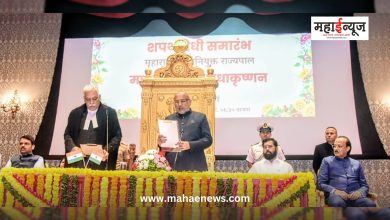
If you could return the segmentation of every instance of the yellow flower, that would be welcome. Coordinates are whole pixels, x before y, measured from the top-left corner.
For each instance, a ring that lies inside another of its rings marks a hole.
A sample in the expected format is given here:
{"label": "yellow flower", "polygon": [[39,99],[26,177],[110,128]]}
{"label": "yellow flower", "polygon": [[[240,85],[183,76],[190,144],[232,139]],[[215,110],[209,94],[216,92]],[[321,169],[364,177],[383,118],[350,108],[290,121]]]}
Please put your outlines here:
{"label": "yellow flower", "polygon": [[296,103],[293,104],[294,110],[295,108],[298,112],[302,112],[302,111],[306,106],[306,102],[304,100],[300,99],[294,102]]}
{"label": "yellow flower", "polygon": [[265,115],[266,115],[272,110],[273,106],[272,104],[267,104],[263,106],[262,109],[262,114]]}
{"label": "yellow flower", "polygon": [[306,69],[304,69],[300,72],[299,77],[303,80],[304,80],[310,75],[310,71],[309,70],[305,68]]}
{"label": "yellow flower", "polygon": [[98,85],[102,84],[104,80],[103,79],[102,75],[99,73],[95,73],[97,74],[94,74],[92,78],[92,82],[93,82]]}

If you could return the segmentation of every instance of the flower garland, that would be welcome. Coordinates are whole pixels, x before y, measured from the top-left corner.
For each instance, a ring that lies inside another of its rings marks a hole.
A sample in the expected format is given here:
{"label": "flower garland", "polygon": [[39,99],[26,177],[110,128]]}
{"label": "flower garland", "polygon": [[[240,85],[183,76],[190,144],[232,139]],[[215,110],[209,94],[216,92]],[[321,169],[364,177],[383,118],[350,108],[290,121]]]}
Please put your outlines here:
{"label": "flower garland", "polygon": [[100,181],[101,177],[99,176],[94,176],[93,179],[92,184],[91,199],[92,207],[97,207],[99,204],[99,197]]}
{"label": "flower garland", "polygon": [[140,197],[144,195],[144,178],[137,178],[137,180],[135,188],[135,197],[136,195],[135,202],[135,207],[143,207],[143,203],[141,202]]}
{"label": "flower garland", "polygon": [[78,186],[78,176],[71,176],[70,181],[71,185],[71,189],[69,205],[71,207],[77,207],[77,202],[78,204],[77,200]]}
{"label": "flower garland", "polygon": [[254,203],[253,198],[254,193],[253,190],[253,179],[251,178],[249,179],[247,179],[247,191],[246,195],[248,195],[251,199],[246,203],[246,207],[252,207],[253,203]]}
{"label": "flower garland", "polygon": [[129,181],[129,185],[128,189],[127,194],[128,201],[127,202],[129,207],[134,207],[136,199],[135,200],[136,193],[136,189],[137,179],[136,177],[132,175],[133,176],[129,176],[128,181]]}
{"label": "flower garland", "polygon": [[[157,177],[155,180],[155,186],[156,196],[162,198],[164,197],[164,178],[162,177]],[[162,207],[164,203],[159,201],[155,203],[155,206],[160,207]]]}
{"label": "flower garland", "polygon": [[109,206],[118,207],[117,201],[118,195],[118,181],[119,183],[118,179],[120,178],[116,177],[112,177],[111,180],[110,187],[111,185],[110,190],[110,199]]}
{"label": "flower garland", "polygon": [[5,195],[4,190],[4,184],[0,184],[0,205],[2,208],[4,201],[4,193]]}
{"label": "flower garland", "polygon": [[69,175],[65,174],[63,174],[61,178],[61,202],[60,206],[64,207],[68,207],[69,205]]}
{"label": "flower garland", "polygon": [[[178,177],[177,175],[176,186],[176,196],[181,197],[184,193],[184,180],[182,176],[180,174]],[[184,201],[181,201],[176,203],[176,207],[183,207],[184,205]]]}
{"label": "flower garland", "polygon": [[[0,174],[6,179],[9,187],[19,194],[14,203],[14,194],[10,193],[4,182],[0,182],[3,188],[3,204],[7,206],[23,205],[20,201],[24,199],[34,206],[71,206],[91,206],[95,207],[108,205],[141,207],[145,205],[139,201],[140,196],[182,196],[225,196],[225,200],[232,196],[249,196],[250,201],[246,205],[244,200],[236,203],[218,203],[212,202],[175,204],[179,206],[192,207],[212,207],[217,206],[249,207],[260,206],[270,207],[299,206],[307,206],[314,207],[316,203],[316,195],[313,173],[298,173],[282,175],[265,175],[237,173],[193,172],[157,172],[143,171],[131,172],[132,178],[128,175],[129,171],[101,171],[78,169],[59,169],[55,168],[45,169],[28,169],[4,168]],[[175,203],[161,203],[145,204],[147,206],[174,206]],[[268,196],[265,190],[268,186],[270,190]],[[36,177],[30,173],[39,173]],[[2,189],[0,185],[0,195]]]}
{"label": "flower garland", "polygon": [[91,206],[90,205],[91,197],[91,188],[92,180],[90,175],[86,175],[84,179],[84,188],[83,193],[84,191],[83,205],[87,207]]}
{"label": "flower garland", "polygon": [[[201,195],[202,197],[206,197],[208,194],[208,177],[205,175],[201,177]],[[207,207],[207,201],[200,203],[201,208],[202,207]]]}
{"label": "flower garland", "polygon": [[58,174],[54,174],[53,177],[54,177],[53,180],[52,197],[53,195],[52,200],[52,202],[54,206],[58,206],[59,204],[59,195],[60,189],[59,185],[60,181],[60,175]]}
{"label": "flower garland", "polygon": [[[145,179],[144,196],[147,197],[151,198],[153,195],[153,179],[151,178],[147,178]],[[153,202],[145,202],[144,205],[146,207],[151,207],[153,206]]]}
{"label": "flower garland", "polygon": [[[233,195],[233,180],[232,178],[228,178],[226,181],[226,199],[228,199],[232,197]],[[234,203],[232,202],[227,202],[226,204],[225,202],[225,207],[228,206],[228,207],[232,207]]]}
{"label": "flower garland", "polygon": [[[217,189],[216,196],[220,198],[224,195],[225,187],[225,183],[223,179],[217,179]],[[222,201],[216,201],[216,206],[219,207],[223,207],[224,205]]]}
{"label": "flower garland", "polygon": [[[195,177],[193,178],[192,187],[193,185],[192,190],[192,194],[193,196],[201,198],[201,193],[199,183],[200,185],[200,179],[199,177]],[[192,207],[194,208],[195,207],[199,207],[201,203],[201,201],[198,202],[200,203],[192,203]],[[193,219],[198,219],[199,217],[200,216],[196,216],[196,218],[195,217],[191,219]]]}
{"label": "flower garland", "polygon": [[37,180],[36,190],[39,195],[44,196],[44,190],[45,176],[43,175],[38,175]]}
{"label": "flower garland", "polygon": [[[175,190],[176,188],[176,181],[174,176],[170,175],[168,177],[168,195],[169,197],[177,195],[176,194]],[[175,204],[174,201],[170,201],[168,204],[168,207],[174,207]]]}
{"label": "flower garland", "polygon": [[35,177],[35,175],[31,173],[30,173],[28,174],[27,175],[27,179],[26,184],[30,189],[34,189]]}
{"label": "flower garland", "polygon": [[[213,178],[211,180],[210,178],[209,187],[209,196],[215,196],[217,192],[217,179]],[[209,207],[215,207],[216,205],[214,201],[210,202],[209,203]]]}
{"label": "flower garland", "polygon": [[[21,203],[22,203],[23,206],[31,206],[31,204],[20,195],[19,192],[12,187],[10,181],[9,183],[5,176],[4,178],[3,176],[2,181],[4,185],[4,188],[8,190],[6,197],[7,195],[7,201],[8,199],[11,194],[12,196],[13,197]],[[14,202],[14,199],[9,199],[10,200],[6,202],[6,207],[7,206],[12,206]],[[7,204],[8,203],[9,203],[12,202],[12,204]]]}
{"label": "flower garland", "polygon": [[52,191],[53,179],[53,175],[51,174],[47,174],[45,180],[44,185],[45,191],[43,195],[44,199],[48,201],[52,201]]}
{"label": "flower garland", "polygon": [[[192,176],[189,175],[184,177],[185,180],[184,195],[188,197],[186,198],[190,198],[190,196],[193,196],[193,180]],[[189,202],[182,201],[186,203],[183,203],[183,207],[191,207],[194,202],[195,201],[187,201]]]}
{"label": "flower garland", "polygon": [[104,176],[103,178],[102,176],[100,187],[100,207],[107,207],[108,205],[107,206],[108,192],[108,177]]}
{"label": "flower garland", "polygon": [[122,193],[124,192],[128,192],[128,185],[126,177],[119,177],[119,207],[126,207],[126,203],[127,193]]}
{"label": "flower garland", "polygon": [[[245,179],[241,178],[237,180],[237,191],[236,196],[244,196],[246,195],[244,191],[244,180]],[[236,207],[244,207],[244,202],[245,201],[241,200],[237,203]]]}
{"label": "flower garland", "polygon": [[48,205],[46,201],[40,196],[35,192],[30,189],[26,186],[21,185],[17,178],[17,175],[4,175],[3,178],[4,187],[9,191],[10,191],[13,196],[20,202],[25,201],[33,206],[43,207],[47,207]]}

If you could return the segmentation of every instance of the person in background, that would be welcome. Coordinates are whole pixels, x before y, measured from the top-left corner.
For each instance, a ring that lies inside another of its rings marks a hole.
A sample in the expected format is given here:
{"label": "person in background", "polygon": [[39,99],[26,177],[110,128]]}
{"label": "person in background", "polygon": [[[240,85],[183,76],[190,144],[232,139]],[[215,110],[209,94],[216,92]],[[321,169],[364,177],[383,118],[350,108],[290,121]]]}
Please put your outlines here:
{"label": "person in background", "polygon": [[[66,153],[77,150],[80,150],[80,144],[94,144],[103,146],[104,153],[104,157],[109,160],[103,161],[98,165],[93,163],[89,163],[88,168],[102,170],[108,169],[109,170],[115,170],[119,146],[122,136],[121,130],[116,111],[111,107],[101,104],[100,99],[99,89],[93,85],[87,85],[83,88],[84,98],[84,104],[72,110],[68,118],[68,123],[64,133],[65,147],[65,151]],[[85,161],[80,161],[73,164],[68,165],[74,167],[84,168]]]}
{"label": "person in background", "polygon": [[277,157],[278,148],[278,144],[276,140],[272,138],[267,138],[262,141],[263,153],[263,159],[260,160],[253,164],[248,172],[250,173],[269,174],[281,174],[292,173],[294,172],[292,166],[288,163],[278,158]]}
{"label": "person in background", "polygon": [[352,146],[348,137],[344,136],[340,136],[336,138],[333,146],[334,152],[334,156],[325,157],[322,162],[318,174],[318,182],[317,182],[319,190],[324,191],[325,197],[325,202],[332,207],[375,207],[376,205],[371,199],[367,198],[367,195],[369,188],[365,177],[363,168],[359,161],[350,158],[350,154]]}
{"label": "person in background", "polygon": [[132,143],[133,144],[129,144],[129,145],[122,142],[121,143],[119,147],[117,161],[116,168],[117,170],[124,169],[121,167],[121,163],[126,163],[127,169],[130,169],[132,164],[134,161],[136,145]]}
{"label": "person in background", "polygon": [[35,147],[35,142],[34,138],[30,135],[25,135],[20,138],[19,142],[20,150],[20,154],[14,156],[9,160],[5,166],[5,167],[26,168],[44,168],[45,166],[43,157],[36,155],[35,156],[32,152]]}
{"label": "person in background", "polygon": [[[178,121],[180,139],[178,146],[180,152],[166,152],[165,156],[172,168],[177,171],[207,171],[208,169],[204,150],[211,146],[213,140],[211,134],[209,124],[205,114],[191,110],[191,100],[188,94],[184,92],[179,92],[174,97],[174,101],[176,113],[171,114],[164,119],[169,120],[174,120]],[[160,139],[158,143],[162,143]],[[159,138],[161,138],[160,134]]]}
{"label": "person in background", "polygon": [[317,174],[318,171],[322,162],[323,158],[334,155],[333,152],[333,145],[335,140],[337,136],[337,129],[334,127],[327,127],[325,131],[325,138],[326,142],[318,145],[315,148],[313,159],[313,163],[312,163],[315,174]]}
{"label": "person in background", "polygon": [[[249,148],[248,153],[246,159],[248,167],[251,168],[254,163],[263,159],[264,154],[263,153],[263,149],[262,142],[264,139],[271,138],[273,129],[270,125],[269,123],[264,123],[256,128],[259,133],[260,140],[258,143],[253,145]],[[282,149],[280,145],[276,148],[278,149],[277,154],[278,159],[282,160],[286,160]]]}

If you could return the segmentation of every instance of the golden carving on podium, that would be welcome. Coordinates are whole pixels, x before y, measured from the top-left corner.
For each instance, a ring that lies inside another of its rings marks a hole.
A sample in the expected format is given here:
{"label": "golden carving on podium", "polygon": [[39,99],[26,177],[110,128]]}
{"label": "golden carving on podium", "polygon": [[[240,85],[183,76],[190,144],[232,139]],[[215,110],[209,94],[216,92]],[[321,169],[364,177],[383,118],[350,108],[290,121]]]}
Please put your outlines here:
{"label": "golden carving on podium", "polygon": [[215,154],[215,105],[217,81],[214,76],[214,71],[210,66],[207,70],[207,76],[202,68],[194,67],[192,56],[185,53],[188,48],[188,40],[184,39],[175,40],[173,47],[174,53],[167,58],[166,66],[158,69],[154,72],[148,67],[145,71],[146,76],[140,82],[142,89],[141,124],[141,154],[150,149],[155,149],[157,146],[158,128],[157,123],[158,119],[163,119],[167,116],[175,112],[175,108],[173,98],[176,93],[184,91],[189,94],[192,101],[191,109],[204,113],[208,119],[213,140],[213,144],[205,151],[208,167],[210,171],[214,170]]}

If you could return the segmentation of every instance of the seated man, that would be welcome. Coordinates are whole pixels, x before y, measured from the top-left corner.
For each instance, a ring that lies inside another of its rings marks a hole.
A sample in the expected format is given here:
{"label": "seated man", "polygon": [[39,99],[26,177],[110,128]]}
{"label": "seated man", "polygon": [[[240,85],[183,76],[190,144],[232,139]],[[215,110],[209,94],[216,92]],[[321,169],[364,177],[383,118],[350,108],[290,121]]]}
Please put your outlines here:
{"label": "seated man", "polygon": [[365,178],[364,171],[359,161],[353,159],[349,157],[351,149],[351,143],[348,137],[340,136],[336,138],[333,148],[335,156],[329,156],[323,159],[323,160],[318,173],[318,188],[325,193],[326,202],[329,206],[336,207],[375,207],[376,205],[373,201],[366,197],[369,189],[368,185]]}
{"label": "seated man", "polygon": [[262,174],[266,173],[271,174],[279,174],[292,173],[293,169],[291,165],[284,161],[278,158],[277,157],[278,148],[278,144],[276,140],[272,138],[267,138],[265,139],[264,139],[262,144],[263,150],[263,159],[257,162],[250,168],[249,173],[258,173]]}
{"label": "seated man", "polygon": [[[254,163],[263,159],[263,151],[262,140],[266,139],[267,138],[271,138],[273,129],[272,128],[268,123],[265,123],[257,127],[257,131],[259,132],[260,142],[251,146],[248,151],[247,157],[246,158],[248,167],[251,168]],[[278,147],[277,156],[279,160],[285,160],[285,157],[282,149],[279,145]]]}
{"label": "seated man", "polygon": [[20,155],[16,155],[11,158],[4,167],[26,168],[44,168],[44,159],[40,156],[32,154],[33,149],[35,148],[34,139],[31,135],[25,135],[20,138],[19,144],[20,148]]}
{"label": "seated man", "polygon": [[120,170],[121,168],[121,162],[125,162],[128,170],[129,169],[130,169],[134,159],[135,153],[136,144],[131,144],[129,145],[122,142],[121,142],[118,150],[118,154],[116,166],[116,170]]}

